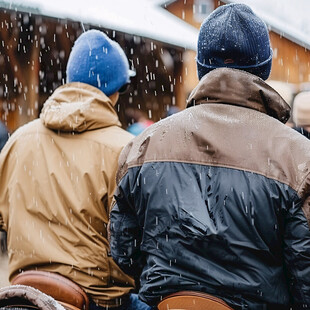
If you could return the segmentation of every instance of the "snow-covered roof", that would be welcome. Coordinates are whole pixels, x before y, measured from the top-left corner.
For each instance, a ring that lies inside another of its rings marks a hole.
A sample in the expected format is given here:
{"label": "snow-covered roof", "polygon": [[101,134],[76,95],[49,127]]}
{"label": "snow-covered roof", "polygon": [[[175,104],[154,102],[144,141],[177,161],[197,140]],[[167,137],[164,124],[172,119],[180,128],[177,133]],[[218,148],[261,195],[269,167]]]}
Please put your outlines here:
{"label": "snow-covered roof", "polygon": [[162,5],[166,1],[160,0],[65,0],[5,0],[0,2],[0,6],[14,10],[26,10],[33,13],[64,19],[69,19],[92,25],[140,36],[156,40],[187,49],[196,50],[196,45],[198,34],[198,30],[167,11]]}
{"label": "snow-covered roof", "polygon": [[310,21],[309,17],[310,7],[310,0],[260,0],[222,0],[227,3],[243,3],[248,5],[252,8],[254,12],[264,20],[271,30],[292,41],[310,50]]}

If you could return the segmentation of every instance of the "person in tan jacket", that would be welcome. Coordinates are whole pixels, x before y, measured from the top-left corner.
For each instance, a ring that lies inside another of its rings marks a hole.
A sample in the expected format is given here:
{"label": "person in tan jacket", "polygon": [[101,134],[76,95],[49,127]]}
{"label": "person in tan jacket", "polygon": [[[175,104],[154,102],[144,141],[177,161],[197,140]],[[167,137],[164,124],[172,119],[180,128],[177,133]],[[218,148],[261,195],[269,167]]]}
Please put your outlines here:
{"label": "person in tan jacket", "polygon": [[[116,265],[109,253],[109,244],[107,238],[107,227],[111,202],[116,185],[115,180],[118,157],[123,147],[132,139],[132,135],[122,129],[114,106],[118,100],[119,92],[129,83],[131,73],[125,53],[116,42],[111,40],[101,31],[91,30],[82,34],[75,43],[69,58],[67,69],[67,84],[59,87],[44,104],[39,118],[19,128],[11,137],[1,153],[0,160],[0,229],[8,232],[9,267],[10,281],[21,272],[33,269],[61,274],[78,284],[90,297],[90,309],[127,309],[132,302],[131,293],[135,282]],[[148,309],[142,302],[135,300],[137,309]]]}

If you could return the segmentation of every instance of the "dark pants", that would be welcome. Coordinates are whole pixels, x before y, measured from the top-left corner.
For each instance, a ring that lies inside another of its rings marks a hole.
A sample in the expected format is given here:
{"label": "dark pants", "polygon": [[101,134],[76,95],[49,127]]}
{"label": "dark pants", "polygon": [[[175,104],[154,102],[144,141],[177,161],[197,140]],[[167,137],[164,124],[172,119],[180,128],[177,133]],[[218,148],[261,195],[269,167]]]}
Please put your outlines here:
{"label": "dark pants", "polygon": [[139,299],[137,294],[130,294],[130,297],[127,303],[118,307],[112,307],[110,308],[106,307],[102,307],[96,304],[95,302],[91,301],[90,302],[89,310],[151,310],[152,308],[143,302]]}

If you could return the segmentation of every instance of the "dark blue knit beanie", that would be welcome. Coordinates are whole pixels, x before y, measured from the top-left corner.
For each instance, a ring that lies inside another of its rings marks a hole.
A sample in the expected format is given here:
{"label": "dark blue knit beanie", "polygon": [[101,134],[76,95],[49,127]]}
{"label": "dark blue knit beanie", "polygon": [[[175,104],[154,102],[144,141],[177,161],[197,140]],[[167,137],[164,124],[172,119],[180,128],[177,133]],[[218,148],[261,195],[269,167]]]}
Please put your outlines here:
{"label": "dark blue knit beanie", "polygon": [[198,41],[197,58],[196,57],[198,76],[200,79],[211,70],[221,67],[228,67],[247,71],[266,80],[269,76],[271,70],[272,58],[272,50],[270,46],[270,42],[268,30],[265,24],[248,6],[243,4],[234,3],[219,7],[208,16],[201,25]]}
{"label": "dark blue knit beanie", "polygon": [[133,71],[129,70],[129,66],[127,58],[124,52],[118,43],[108,38],[103,32],[96,30],[90,30],[83,33],[75,42],[68,60],[67,69],[67,82],[82,82],[97,87],[108,96],[109,96],[116,92],[124,85],[130,82],[130,76],[134,75]]}

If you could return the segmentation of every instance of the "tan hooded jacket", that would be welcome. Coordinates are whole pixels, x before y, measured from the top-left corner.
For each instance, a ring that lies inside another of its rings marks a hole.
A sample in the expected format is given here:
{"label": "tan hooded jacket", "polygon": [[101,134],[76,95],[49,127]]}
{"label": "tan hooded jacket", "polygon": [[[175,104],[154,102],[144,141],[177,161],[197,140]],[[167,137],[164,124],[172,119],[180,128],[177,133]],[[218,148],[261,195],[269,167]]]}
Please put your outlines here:
{"label": "tan hooded jacket", "polygon": [[21,271],[35,269],[60,273],[79,284],[91,297],[101,305],[116,306],[120,304],[120,298],[128,293],[133,287],[133,280],[122,272],[109,254],[109,246],[107,238],[107,229],[109,209],[115,188],[115,176],[119,153],[133,136],[120,128],[121,124],[109,98],[96,88],[82,83],[70,83],[58,88],[45,104],[39,119],[33,121],[18,129],[12,136],[0,154],[0,228],[8,231],[9,264],[10,280]]}

